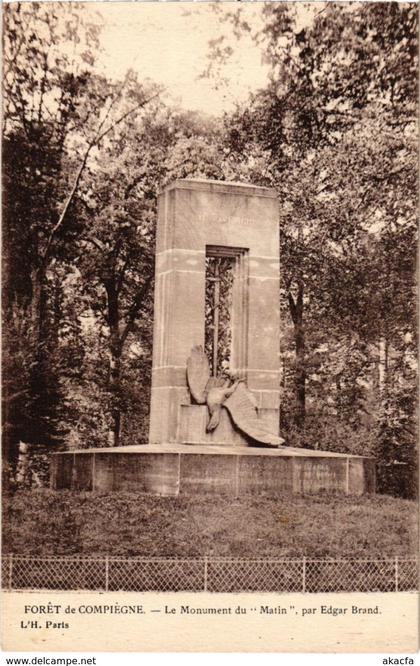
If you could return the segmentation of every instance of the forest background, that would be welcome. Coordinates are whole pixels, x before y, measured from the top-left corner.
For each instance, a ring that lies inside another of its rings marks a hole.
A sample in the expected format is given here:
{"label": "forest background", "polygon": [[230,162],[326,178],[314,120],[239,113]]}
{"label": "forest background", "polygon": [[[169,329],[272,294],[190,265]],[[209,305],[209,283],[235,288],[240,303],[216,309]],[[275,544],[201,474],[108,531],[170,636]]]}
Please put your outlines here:
{"label": "forest background", "polygon": [[162,86],[141,76],[141,65],[118,80],[104,75],[95,65],[101,52],[101,20],[83,3],[28,3],[4,5],[3,180],[3,465],[6,488],[45,484],[50,453],[65,448],[147,443],[153,320],[154,251],[158,191],[177,178],[204,178],[252,183],[275,188],[279,196],[280,224],[282,336],[279,345],[282,372],[280,430],[289,445],[375,456],[378,463],[378,491],[413,498],[417,490],[416,409],[417,377],[416,249],[417,245],[417,145],[418,9],[416,3],[315,3],[304,5],[308,19],[302,24],[300,3],[261,3],[259,25],[250,22],[243,3],[216,4],[211,8],[220,24],[219,36],[209,42],[208,65],[201,74],[219,88],[230,88],[223,69],[234,55],[233,41],[249,40],[258,47],[268,74],[266,83],[230,110],[218,116],[184,109],[168,101]]}

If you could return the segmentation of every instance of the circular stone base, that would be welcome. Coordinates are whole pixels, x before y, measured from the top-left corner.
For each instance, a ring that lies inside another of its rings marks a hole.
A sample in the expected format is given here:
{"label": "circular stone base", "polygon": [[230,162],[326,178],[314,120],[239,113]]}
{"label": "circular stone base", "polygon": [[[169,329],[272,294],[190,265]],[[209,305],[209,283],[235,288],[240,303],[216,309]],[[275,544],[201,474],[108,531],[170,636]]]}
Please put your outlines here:
{"label": "circular stone base", "polygon": [[194,445],[145,445],[81,450],[54,454],[52,458],[51,485],[54,490],[69,489],[77,490],[145,492],[153,494],[171,496],[200,493],[238,496],[246,493],[275,495],[290,494],[334,493],[358,495],[375,492],[375,462],[373,458],[286,447],[277,449],[254,447],[225,447]]}

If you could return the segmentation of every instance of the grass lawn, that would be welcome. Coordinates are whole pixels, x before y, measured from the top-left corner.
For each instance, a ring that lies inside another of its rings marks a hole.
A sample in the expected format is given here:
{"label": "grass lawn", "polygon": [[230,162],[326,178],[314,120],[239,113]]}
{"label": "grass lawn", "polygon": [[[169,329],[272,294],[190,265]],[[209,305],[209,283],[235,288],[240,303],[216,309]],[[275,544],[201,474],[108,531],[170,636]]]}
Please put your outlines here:
{"label": "grass lawn", "polygon": [[193,557],[198,556],[267,557],[283,558],[290,557],[350,558],[408,556],[418,556],[417,528],[417,502],[385,496],[343,497],[330,496],[284,497],[280,498],[245,496],[238,498],[203,496],[168,498],[129,493],[86,493],[42,490],[21,491],[3,500],[3,551],[18,554],[70,555],[175,556]]}

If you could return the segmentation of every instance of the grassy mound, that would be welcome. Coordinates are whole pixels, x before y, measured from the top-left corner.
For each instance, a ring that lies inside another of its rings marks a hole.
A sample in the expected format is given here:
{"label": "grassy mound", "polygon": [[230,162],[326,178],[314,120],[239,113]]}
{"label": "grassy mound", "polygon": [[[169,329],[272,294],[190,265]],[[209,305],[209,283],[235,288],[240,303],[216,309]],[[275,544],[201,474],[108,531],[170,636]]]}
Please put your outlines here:
{"label": "grassy mound", "polygon": [[271,498],[247,496],[238,498],[197,496],[168,498],[129,493],[96,493],[56,492],[48,490],[20,491],[3,501],[3,551],[19,554],[71,555],[170,556],[196,557],[201,556],[264,557],[284,558],[301,556],[327,558],[416,556],[418,552],[417,531],[417,502],[384,496],[354,497],[338,497],[324,496]]}

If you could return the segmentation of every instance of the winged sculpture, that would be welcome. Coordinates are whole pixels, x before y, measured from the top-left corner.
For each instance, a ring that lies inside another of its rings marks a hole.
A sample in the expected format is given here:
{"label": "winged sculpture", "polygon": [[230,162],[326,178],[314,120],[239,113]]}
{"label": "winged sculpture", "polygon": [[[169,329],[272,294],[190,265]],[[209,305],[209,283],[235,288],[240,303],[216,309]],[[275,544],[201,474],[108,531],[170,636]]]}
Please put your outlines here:
{"label": "winged sculpture", "polygon": [[227,409],[234,423],[241,431],[252,439],[267,446],[278,447],[285,443],[284,439],[268,431],[259,418],[253,396],[245,387],[243,379],[237,379],[231,384],[231,380],[220,377],[211,377],[209,362],[201,346],[197,346],[192,349],[191,354],[187,361],[187,377],[190,391],[193,398],[197,404],[207,404],[210,417],[206,429],[210,433],[218,427],[222,406]]}

